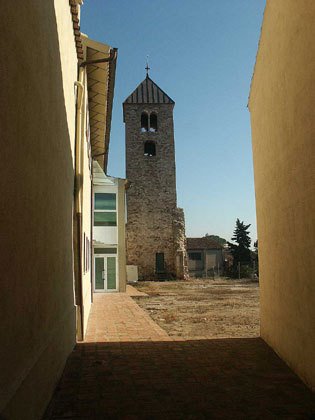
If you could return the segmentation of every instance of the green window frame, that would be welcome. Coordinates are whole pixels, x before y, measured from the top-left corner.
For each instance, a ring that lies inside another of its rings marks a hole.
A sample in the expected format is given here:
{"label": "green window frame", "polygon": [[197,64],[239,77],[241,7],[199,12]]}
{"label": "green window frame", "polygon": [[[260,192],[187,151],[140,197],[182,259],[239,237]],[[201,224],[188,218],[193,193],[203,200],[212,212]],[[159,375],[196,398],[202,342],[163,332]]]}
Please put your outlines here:
{"label": "green window frame", "polygon": [[116,194],[114,193],[95,193],[94,198],[94,209],[97,210],[106,210],[111,211],[116,210]]}
{"label": "green window frame", "polygon": [[98,247],[94,248],[94,252],[95,256],[97,254],[117,254],[117,248],[96,248]]}
{"label": "green window frame", "polygon": [[96,192],[98,193],[94,193],[94,226],[110,226],[114,227],[117,226],[117,214],[116,193],[102,193]]}
{"label": "green window frame", "polygon": [[94,226],[117,226],[117,217],[116,212],[94,212]]}

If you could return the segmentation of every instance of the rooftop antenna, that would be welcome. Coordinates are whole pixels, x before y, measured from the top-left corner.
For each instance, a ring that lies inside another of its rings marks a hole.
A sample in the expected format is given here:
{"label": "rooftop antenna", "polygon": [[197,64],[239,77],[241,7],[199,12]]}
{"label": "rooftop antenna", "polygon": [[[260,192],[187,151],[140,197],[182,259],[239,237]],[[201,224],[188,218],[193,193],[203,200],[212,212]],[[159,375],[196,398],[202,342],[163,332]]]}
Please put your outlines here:
{"label": "rooftop antenna", "polygon": [[146,58],[146,68],[145,66],[146,72],[146,77],[149,77],[149,71],[150,69],[148,61],[149,61],[149,55],[147,55]]}

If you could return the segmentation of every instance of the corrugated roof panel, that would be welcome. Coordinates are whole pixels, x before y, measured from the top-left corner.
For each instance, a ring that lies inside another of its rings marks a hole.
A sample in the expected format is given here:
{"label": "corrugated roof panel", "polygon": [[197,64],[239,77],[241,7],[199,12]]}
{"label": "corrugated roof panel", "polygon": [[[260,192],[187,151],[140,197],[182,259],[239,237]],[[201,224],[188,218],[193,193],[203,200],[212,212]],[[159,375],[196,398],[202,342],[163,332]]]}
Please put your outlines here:
{"label": "corrugated roof panel", "polygon": [[150,85],[147,80],[146,86],[147,85],[148,101],[150,103],[154,103],[152,93],[153,84],[151,83]]}
{"label": "corrugated roof panel", "polygon": [[152,104],[159,103],[176,104],[156,83],[152,81],[148,75],[137,87],[126,99],[123,103],[147,103]]}
{"label": "corrugated roof panel", "polygon": [[157,89],[155,85],[153,83],[152,85],[152,89],[153,103],[156,103],[158,95],[157,97]]}

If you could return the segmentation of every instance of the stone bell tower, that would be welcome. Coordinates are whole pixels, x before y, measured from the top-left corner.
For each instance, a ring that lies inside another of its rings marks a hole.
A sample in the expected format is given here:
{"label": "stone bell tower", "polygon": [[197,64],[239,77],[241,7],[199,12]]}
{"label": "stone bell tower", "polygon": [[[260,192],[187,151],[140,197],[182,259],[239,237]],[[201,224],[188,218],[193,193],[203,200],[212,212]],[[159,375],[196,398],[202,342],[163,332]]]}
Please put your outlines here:
{"label": "stone bell tower", "polygon": [[176,187],[173,112],[175,102],[152,81],[147,72],[146,78],[128,97],[123,104],[126,145],[126,175],[131,187],[127,191],[127,264],[138,266],[139,278],[150,280],[158,279],[183,278],[187,277],[187,268],[185,228],[183,210],[177,208]]}

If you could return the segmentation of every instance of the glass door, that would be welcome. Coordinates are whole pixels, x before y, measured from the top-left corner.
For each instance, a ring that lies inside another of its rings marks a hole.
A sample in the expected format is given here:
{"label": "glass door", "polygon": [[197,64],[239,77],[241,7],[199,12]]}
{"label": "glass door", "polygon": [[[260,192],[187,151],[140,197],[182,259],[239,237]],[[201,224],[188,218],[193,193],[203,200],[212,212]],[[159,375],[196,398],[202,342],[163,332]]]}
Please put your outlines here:
{"label": "glass door", "polygon": [[96,256],[95,259],[95,283],[94,281],[95,292],[118,291],[117,272],[117,257],[112,255],[106,255],[102,256]]}
{"label": "glass door", "polygon": [[116,261],[116,257],[114,256],[107,256],[106,259],[106,289],[109,291],[113,291],[117,290]]}
{"label": "glass door", "polygon": [[95,257],[94,272],[95,270],[95,291],[104,291],[105,289],[105,283],[104,279],[105,269],[105,258],[103,257]]}

